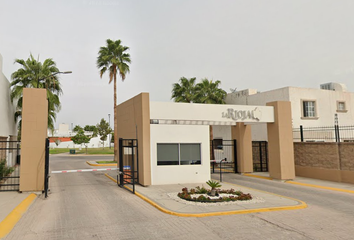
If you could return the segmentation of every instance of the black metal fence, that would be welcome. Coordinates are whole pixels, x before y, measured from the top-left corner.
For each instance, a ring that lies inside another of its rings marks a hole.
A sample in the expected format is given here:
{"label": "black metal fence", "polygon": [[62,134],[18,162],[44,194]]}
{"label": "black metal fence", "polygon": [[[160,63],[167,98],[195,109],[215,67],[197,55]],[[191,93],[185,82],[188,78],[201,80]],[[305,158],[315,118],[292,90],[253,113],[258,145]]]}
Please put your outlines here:
{"label": "black metal fence", "polygon": [[0,141],[0,192],[5,191],[19,191],[20,171],[20,142],[16,141]]}
{"label": "black metal fence", "polygon": [[311,127],[305,127],[301,126],[293,129],[293,137],[294,141],[299,142],[354,142],[354,125],[346,126],[332,125],[334,126]]}
{"label": "black metal fence", "polygon": [[252,144],[253,167],[253,171],[256,172],[268,172],[268,142],[264,141],[253,141]]}
{"label": "black metal fence", "polygon": [[138,172],[139,168],[138,163],[138,139],[125,139],[119,138],[119,174],[117,177],[117,182],[120,187],[124,187],[126,185],[131,185],[132,189],[126,188],[134,193],[135,193],[135,184],[139,183],[139,177]]}
{"label": "black metal fence", "polygon": [[[228,173],[237,173],[237,157],[236,140],[229,140],[215,139],[211,141],[211,143],[210,148],[211,152],[210,156],[211,160],[217,160],[211,162],[211,173],[221,173],[219,172]],[[221,164],[220,165],[220,160],[223,160]]]}

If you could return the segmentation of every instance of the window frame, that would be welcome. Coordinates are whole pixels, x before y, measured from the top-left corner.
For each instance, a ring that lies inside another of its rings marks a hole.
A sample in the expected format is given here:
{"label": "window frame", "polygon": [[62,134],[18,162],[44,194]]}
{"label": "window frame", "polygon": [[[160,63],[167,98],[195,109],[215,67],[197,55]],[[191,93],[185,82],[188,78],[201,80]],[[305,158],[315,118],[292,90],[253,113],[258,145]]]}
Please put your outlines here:
{"label": "window frame", "polygon": [[[317,101],[313,99],[302,99],[301,102],[301,119],[310,119],[315,120],[319,118],[318,116],[317,105]],[[305,102],[313,102],[314,104],[313,103],[314,111],[314,116],[305,116],[305,110],[304,106]]]}
{"label": "window frame", "polygon": [[[166,143],[156,143],[156,164],[158,167],[161,166],[201,166],[202,164],[202,143],[198,142],[197,143],[189,142],[174,142],[168,143],[164,142]],[[158,164],[158,145],[172,145],[170,144],[177,145],[178,147],[178,164]],[[194,160],[197,162],[199,161],[199,163],[185,164],[181,164],[181,155],[182,155],[181,150],[181,145],[186,145],[188,144],[199,145],[199,153],[200,159],[198,160]]]}
{"label": "window frame", "polygon": [[[340,112],[347,112],[348,110],[347,109],[346,102],[344,101],[337,101],[337,105],[336,103],[337,107],[337,110],[335,111]],[[342,102],[344,105],[344,109],[340,109],[340,107],[339,107]]]}

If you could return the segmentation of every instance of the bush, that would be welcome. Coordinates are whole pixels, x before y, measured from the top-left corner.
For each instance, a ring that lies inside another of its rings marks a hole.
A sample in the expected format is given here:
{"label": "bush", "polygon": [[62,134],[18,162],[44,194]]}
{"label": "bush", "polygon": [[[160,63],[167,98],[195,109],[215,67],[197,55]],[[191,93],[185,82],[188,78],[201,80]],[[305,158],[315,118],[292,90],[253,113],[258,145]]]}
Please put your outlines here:
{"label": "bush", "polygon": [[6,162],[6,160],[0,160],[0,180],[4,178],[10,174],[14,171],[14,168],[10,167],[7,167]]}
{"label": "bush", "polygon": [[179,197],[183,199],[188,201],[205,202],[212,202],[210,203],[217,202],[221,202],[240,201],[251,200],[252,196],[248,193],[249,194],[245,194],[241,191],[235,191],[234,189],[222,190],[218,189],[219,193],[226,193],[231,195],[227,197],[221,197],[216,199],[212,199],[209,197],[202,195],[198,196],[198,198],[195,197],[194,194],[210,194],[210,191],[206,190],[204,187],[200,188],[199,186],[195,188],[197,189],[192,189],[188,192],[188,188],[183,188],[181,192],[177,194],[178,196]]}

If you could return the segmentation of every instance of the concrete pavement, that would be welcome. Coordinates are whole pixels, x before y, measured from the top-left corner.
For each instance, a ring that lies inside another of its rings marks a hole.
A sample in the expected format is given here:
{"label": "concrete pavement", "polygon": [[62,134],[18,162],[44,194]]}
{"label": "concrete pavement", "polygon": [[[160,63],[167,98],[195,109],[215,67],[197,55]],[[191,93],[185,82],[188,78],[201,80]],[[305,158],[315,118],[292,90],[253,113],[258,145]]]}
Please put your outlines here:
{"label": "concrete pavement", "polygon": [[[37,198],[6,239],[178,239],[233,239],[237,238],[248,239],[350,239],[354,234],[354,194],[302,186],[232,174],[224,174],[223,188],[228,188],[226,181],[240,186],[229,185],[235,189],[239,189],[266,199],[266,202],[255,203],[261,205],[276,200],[273,206],[284,206],[299,205],[299,201],[288,198],[300,199],[307,203],[308,207],[304,209],[287,211],[259,212],[255,213],[205,217],[201,218],[172,216],[159,211],[154,207],[126,190],[119,187],[102,173],[97,172],[83,173],[53,174],[50,180],[51,191],[48,199]],[[166,209],[183,213],[202,214],[206,212],[202,207],[192,207],[173,202],[165,196],[167,192],[179,192],[183,185],[163,186],[137,187],[138,192],[156,202]],[[61,157],[51,157],[51,170],[92,168],[85,163],[88,159]],[[237,205],[232,207],[238,210],[249,210],[252,206]],[[221,209],[208,209],[209,212],[219,212]],[[303,179],[310,183],[314,183],[311,179]],[[346,189],[351,189],[350,185],[345,185]],[[282,198],[271,193],[282,195]],[[218,176],[212,175],[217,180]],[[110,173],[115,176],[115,172]],[[195,187],[193,183],[190,187]],[[322,182],[316,183],[327,184]]]}

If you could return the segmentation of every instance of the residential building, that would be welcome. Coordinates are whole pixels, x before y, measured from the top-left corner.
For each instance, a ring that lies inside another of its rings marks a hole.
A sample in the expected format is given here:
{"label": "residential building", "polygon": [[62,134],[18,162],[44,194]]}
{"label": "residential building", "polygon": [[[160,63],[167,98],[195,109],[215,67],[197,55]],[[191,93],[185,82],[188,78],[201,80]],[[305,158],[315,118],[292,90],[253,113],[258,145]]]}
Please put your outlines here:
{"label": "residential building", "polygon": [[[256,89],[247,89],[231,93],[228,94],[225,100],[227,104],[244,105],[266,105],[267,102],[280,101],[291,101],[292,122],[293,128],[297,128],[301,125],[304,127],[312,127],[333,126],[337,117],[338,121],[338,124],[342,126],[354,125],[354,93],[348,92],[346,87],[344,84],[336,83],[327,83],[325,84],[321,84],[319,89],[315,89],[295,87],[286,87],[259,93]],[[252,137],[254,141],[262,141],[267,140],[266,127],[263,125],[252,126]],[[229,137],[223,133],[230,131],[220,126],[215,128],[214,133],[214,138],[226,138]]]}

